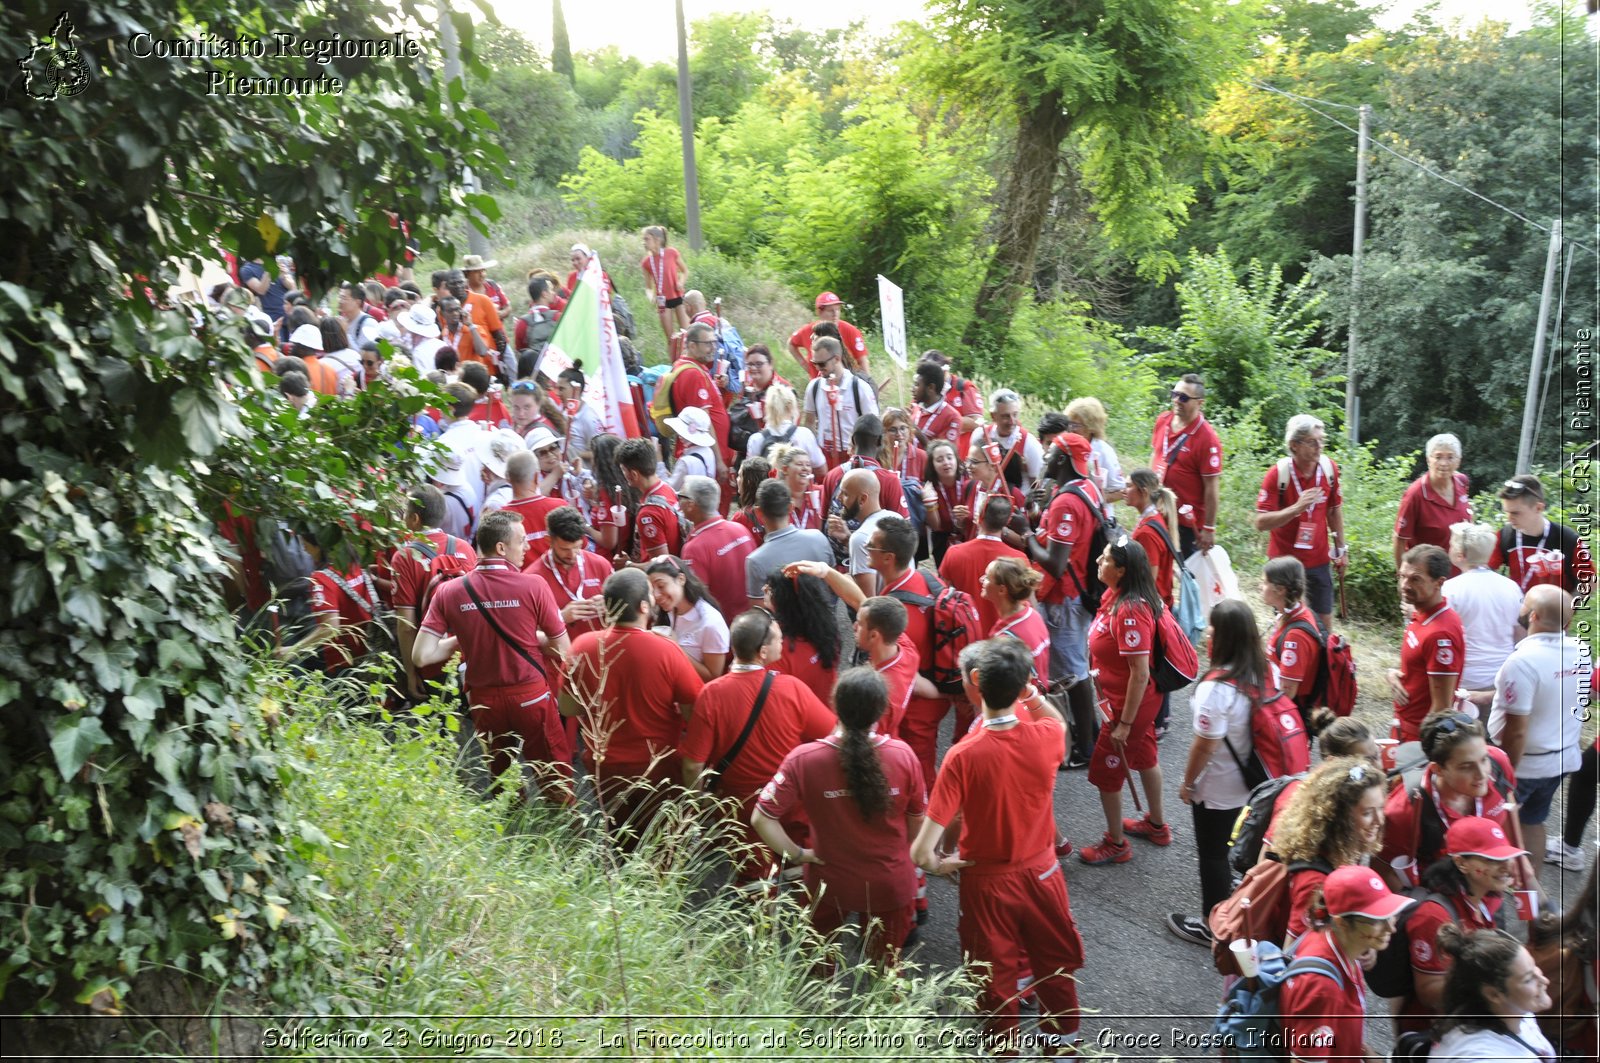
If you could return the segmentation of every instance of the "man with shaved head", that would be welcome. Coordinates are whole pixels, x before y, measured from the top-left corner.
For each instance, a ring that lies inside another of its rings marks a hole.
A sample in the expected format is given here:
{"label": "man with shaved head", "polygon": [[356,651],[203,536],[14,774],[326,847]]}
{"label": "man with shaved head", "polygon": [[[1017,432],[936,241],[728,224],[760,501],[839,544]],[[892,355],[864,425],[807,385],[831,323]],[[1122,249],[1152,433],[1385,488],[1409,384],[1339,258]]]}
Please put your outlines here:
{"label": "man with shaved head", "polygon": [[879,578],[871,563],[868,546],[879,521],[889,513],[881,507],[878,477],[871,469],[851,469],[842,479],[839,491],[842,516],[829,516],[827,534],[836,539],[844,538],[845,521],[859,521],[856,531],[848,533],[848,572],[868,597],[877,594]]}

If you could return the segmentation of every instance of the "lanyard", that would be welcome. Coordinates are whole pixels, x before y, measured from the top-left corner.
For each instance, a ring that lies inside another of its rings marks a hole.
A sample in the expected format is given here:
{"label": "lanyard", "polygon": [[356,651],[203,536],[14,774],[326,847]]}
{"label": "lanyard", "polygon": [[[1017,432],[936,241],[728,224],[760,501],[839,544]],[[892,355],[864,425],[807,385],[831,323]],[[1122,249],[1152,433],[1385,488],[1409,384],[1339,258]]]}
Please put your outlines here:
{"label": "lanyard", "polygon": [[[1304,494],[1308,488],[1301,482],[1298,472],[1294,467],[1294,463],[1290,462],[1290,473],[1293,477],[1297,491],[1297,498]],[[1311,488],[1319,487],[1322,483],[1324,478],[1321,460],[1319,458],[1312,480]],[[1307,508],[1304,512],[1308,517],[1317,507],[1314,505]]]}
{"label": "lanyard", "polygon": [[[1167,448],[1163,464],[1163,470],[1172,466],[1175,457],[1181,450],[1194,429],[1192,425],[1188,430],[1184,431],[1171,446]],[[1166,441],[1171,442],[1171,421],[1169,420],[1165,432]]]}
{"label": "lanyard", "polygon": [[1003,715],[990,718],[985,718],[982,722],[982,728],[989,729],[1007,726],[1018,723],[1019,719],[1015,713],[1008,713]]}
{"label": "lanyard", "polygon": [[[997,632],[996,636],[1008,634],[1012,634],[1015,627],[1027,620],[1033,611],[1031,605],[1025,605],[1023,610],[1017,614],[1016,618],[1008,623]],[[1012,635],[1017,638],[1021,641],[1019,636]]]}
{"label": "lanyard", "polygon": [[575,563],[571,568],[576,570],[578,578],[576,591],[569,588],[562,568],[555,560],[553,554],[547,555],[547,562],[553,573],[557,575],[557,582],[570,601],[579,601],[585,584],[585,572],[584,551],[579,551]]}
{"label": "lanyard", "polygon": [[913,567],[896,583],[892,586],[884,589],[881,594],[886,596],[906,585],[916,573],[916,569]]}
{"label": "lanyard", "polygon": [[[1543,531],[1537,542],[1533,543],[1531,548],[1535,555],[1545,549],[1545,545],[1549,538],[1551,530],[1551,525],[1547,518],[1544,525]],[[1520,589],[1526,592],[1532,579],[1533,574],[1531,564],[1523,561],[1519,581]],[[1515,543],[1512,556],[1519,557],[1523,548],[1523,534],[1519,531],[1515,531]]]}
{"label": "lanyard", "polygon": [[655,282],[656,295],[664,295],[663,284],[664,250],[648,254],[646,260]]}

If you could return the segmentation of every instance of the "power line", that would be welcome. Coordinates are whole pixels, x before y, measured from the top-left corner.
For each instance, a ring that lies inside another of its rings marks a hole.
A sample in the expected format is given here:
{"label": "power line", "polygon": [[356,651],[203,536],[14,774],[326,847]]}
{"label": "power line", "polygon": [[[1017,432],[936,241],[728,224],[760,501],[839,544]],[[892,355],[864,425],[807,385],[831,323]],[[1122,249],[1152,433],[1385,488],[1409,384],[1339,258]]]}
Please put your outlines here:
{"label": "power line", "polygon": [[[1542,232],[1550,233],[1550,227],[1533,220],[1511,208],[1488,197],[1419,161],[1403,154],[1384,143],[1375,139],[1370,141],[1371,145],[1418,169],[1427,174],[1467,193]],[[1288,98],[1310,111],[1353,134],[1359,134],[1358,130],[1341,120],[1319,109],[1313,104],[1357,110],[1347,105],[1301,96],[1261,82],[1251,81],[1251,85],[1261,90]],[[1600,252],[1580,242],[1570,239],[1565,243],[1600,258]]]}

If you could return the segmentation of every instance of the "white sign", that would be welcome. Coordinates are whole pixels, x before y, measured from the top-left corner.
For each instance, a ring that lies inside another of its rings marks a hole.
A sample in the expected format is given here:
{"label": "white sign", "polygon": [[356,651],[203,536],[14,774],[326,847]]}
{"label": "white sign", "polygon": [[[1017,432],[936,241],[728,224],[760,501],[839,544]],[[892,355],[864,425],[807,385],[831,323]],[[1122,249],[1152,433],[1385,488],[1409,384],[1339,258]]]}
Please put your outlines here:
{"label": "white sign", "polygon": [[898,367],[905,369],[907,365],[907,345],[902,289],[882,275],[878,275],[881,321],[885,348]]}

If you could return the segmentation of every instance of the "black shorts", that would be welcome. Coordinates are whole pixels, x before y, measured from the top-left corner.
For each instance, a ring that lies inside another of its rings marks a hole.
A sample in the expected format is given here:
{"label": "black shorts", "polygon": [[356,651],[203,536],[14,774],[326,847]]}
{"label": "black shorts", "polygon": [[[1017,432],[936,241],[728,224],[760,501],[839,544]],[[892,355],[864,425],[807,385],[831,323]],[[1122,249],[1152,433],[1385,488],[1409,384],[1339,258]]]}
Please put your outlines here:
{"label": "black shorts", "polygon": [[675,309],[683,304],[683,297],[678,297],[665,300],[662,308],[669,309]]}

